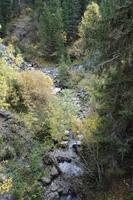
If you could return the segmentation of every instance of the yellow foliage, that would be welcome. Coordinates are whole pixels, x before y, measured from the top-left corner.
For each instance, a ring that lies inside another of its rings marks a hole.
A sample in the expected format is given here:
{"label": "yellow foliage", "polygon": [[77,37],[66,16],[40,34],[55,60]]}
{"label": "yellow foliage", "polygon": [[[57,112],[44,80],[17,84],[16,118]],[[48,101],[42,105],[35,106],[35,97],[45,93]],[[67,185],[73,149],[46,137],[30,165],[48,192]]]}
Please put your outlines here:
{"label": "yellow foliage", "polygon": [[14,46],[10,43],[7,48],[7,52],[10,58],[14,60],[15,59],[14,55],[15,51]]}
{"label": "yellow foliage", "polygon": [[91,2],[93,3],[89,4],[86,10],[82,19],[81,25],[80,28],[79,32],[80,30],[80,32],[81,37],[84,32],[86,28],[93,28],[94,25],[98,22],[101,17],[100,12],[100,8],[97,3]]}
{"label": "yellow foliage", "polygon": [[13,44],[13,45],[19,41],[19,38],[15,35],[14,34],[11,38],[11,44]]}
{"label": "yellow foliage", "polygon": [[81,119],[75,116],[76,117],[74,117],[71,119],[72,123],[73,127],[72,125],[72,130],[74,133],[79,132],[80,132],[82,127],[82,123]]}
{"label": "yellow foliage", "polygon": [[97,129],[100,123],[100,119],[97,113],[93,113],[91,114],[83,120],[82,127],[81,125],[81,130],[84,135],[86,139],[91,140],[93,140],[93,132],[94,134]]}
{"label": "yellow foliage", "polygon": [[23,61],[23,59],[21,55],[22,54],[17,54],[16,58],[15,56],[15,61],[16,65],[20,65]]}
{"label": "yellow foliage", "polygon": [[25,71],[21,73],[20,74],[20,82],[22,86],[22,88],[23,98],[25,99],[25,103],[29,106],[37,106],[37,105],[46,103],[53,94],[52,92],[53,82],[51,78],[43,73],[39,71],[31,71],[27,70],[29,71]]}
{"label": "yellow foliage", "polygon": [[13,68],[9,67],[5,61],[1,60],[0,63],[0,108],[7,108],[8,106],[8,104],[6,102],[6,98],[8,94],[9,85],[8,84],[9,81],[16,78],[17,76],[17,72],[15,72],[15,70]]}
{"label": "yellow foliage", "polygon": [[9,192],[13,185],[12,180],[12,178],[10,177],[8,178],[1,184],[0,185],[0,194],[3,194]]}

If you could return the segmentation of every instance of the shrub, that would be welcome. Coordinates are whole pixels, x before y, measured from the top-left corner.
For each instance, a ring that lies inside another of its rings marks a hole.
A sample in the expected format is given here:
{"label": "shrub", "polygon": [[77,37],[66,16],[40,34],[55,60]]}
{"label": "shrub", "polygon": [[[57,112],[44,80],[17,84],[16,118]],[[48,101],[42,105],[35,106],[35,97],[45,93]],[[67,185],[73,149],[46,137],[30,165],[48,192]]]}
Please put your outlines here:
{"label": "shrub", "polygon": [[6,99],[8,95],[9,88],[9,84],[10,80],[15,80],[15,79],[17,75],[17,74],[13,68],[9,67],[5,61],[0,61],[0,108],[5,108],[7,109],[9,105],[8,104],[6,101]]}
{"label": "shrub", "polygon": [[68,67],[64,64],[62,64],[59,69],[59,73],[58,77],[60,86],[63,88],[69,88],[70,72],[69,74]]}
{"label": "shrub", "polygon": [[11,80],[10,83],[10,87],[8,93],[8,103],[10,104],[11,108],[15,110],[17,112],[23,112],[27,113],[28,111],[32,111],[37,108],[38,108],[47,103],[52,95],[52,85],[53,85],[52,81],[49,76],[44,75],[42,72],[38,71],[25,71],[21,73],[19,73],[17,80]]}
{"label": "shrub", "polygon": [[30,107],[32,104],[33,108],[34,106],[38,106],[39,104],[43,104],[47,102],[52,95],[52,89],[53,83],[50,77],[46,75],[39,71],[26,71],[21,73],[20,74],[20,83],[22,87],[23,99],[24,99],[26,104]]}
{"label": "shrub", "polygon": [[59,96],[57,97],[56,101],[52,102],[51,107],[49,114],[50,125],[51,129],[51,134],[52,138],[54,138],[58,140],[60,140],[63,136],[66,129],[75,129],[75,128],[77,125],[77,115],[80,109],[80,107],[76,101],[75,102],[76,97],[75,92],[74,94],[73,90],[66,90],[65,88],[65,90],[61,92]]}

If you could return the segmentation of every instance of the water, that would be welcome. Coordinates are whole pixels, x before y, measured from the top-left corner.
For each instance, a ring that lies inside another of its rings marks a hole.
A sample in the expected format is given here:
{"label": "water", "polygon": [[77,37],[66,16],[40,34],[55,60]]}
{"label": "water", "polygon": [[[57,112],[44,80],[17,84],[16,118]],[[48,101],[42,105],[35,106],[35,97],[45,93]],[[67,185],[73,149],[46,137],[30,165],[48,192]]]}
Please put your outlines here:
{"label": "water", "polygon": [[76,195],[70,194],[72,195],[65,195],[60,198],[60,200],[79,200],[78,196],[77,198]]}
{"label": "water", "polygon": [[69,163],[65,162],[64,163],[60,163],[59,166],[59,167],[63,173],[67,174],[69,176],[79,176],[83,174],[83,169],[79,166],[75,166],[77,165],[73,163]]}
{"label": "water", "polygon": [[74,148],[73,148],[76,144],[78,147],[79,142],[77,141],[76,140],[71,132],[70,134],[69,132],[69,140],[68,147],[66,151],[67,157],[71,158],[72,160],[71,164],[70,162],[67,162],[59,163],[59,167],[63,173],[64,173],[69,176],[79,176],[83,174],[83,169],[80,164],[80,160],[79,162],[80,159],[78,155],[74,152]]}
{"label": "water", "polygon": [[[59,161],[58,166],[60,169],[62,173],[62,175],[55,180],[57,185],[59,185],[59,187],[61,187],[65,188],[65,191],[64,188],[62,193],[63,194],[59,194],[60,198],[60,200],[78,200],[80,199],[76,196],[78,195],[74,193],[74,189],[71,187],[73,187],[69,181],[67,183],[66,178],[67,177],[74,179],[74,177],[79,177],[84,173],[84,169],[80,162],[80,157],[78,154],[78,149],[81,144],[81,141],[77,141],[71,131],[66,130],[66,131],[68,138],[68,145],[66,149],[65,150],[60,148],[61,149],[57,149],[52,152],[51,155],[52,156],[58,160],[57,158],[61,157],[62,159]],[[55,82],[56,84],[56,79],[59,71],[47,68],[43,70],[43,72],[51,76],[51,77]],[[58,83],[55,88],[53,88],[54,95],[55,94],[59,94],[57,93],[61,91],[61,88],[58,88]],[[51,190],[50,188],[52,184],[48,186],[47,190],[48,192],[48,189]],[[66,195],[66,191],[67,189],[67,193]],[[61,185],[60,183],[61,181]]]}

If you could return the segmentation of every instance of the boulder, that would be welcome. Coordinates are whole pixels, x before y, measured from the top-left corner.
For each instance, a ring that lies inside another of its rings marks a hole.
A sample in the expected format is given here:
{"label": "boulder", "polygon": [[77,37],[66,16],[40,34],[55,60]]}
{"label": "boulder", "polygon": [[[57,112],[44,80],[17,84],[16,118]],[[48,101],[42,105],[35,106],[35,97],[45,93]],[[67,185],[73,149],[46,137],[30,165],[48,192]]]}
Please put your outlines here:
{"label": "boulder", "polygon": [[83,140],[84,136],[81,134],[77,135],[77,136],[80,141]]}
{"label": "boulder", "polygon": [[55,166],[53,166],[51,170],[50,176],[51,175],[53,177],[58,177],[59,173],[59,172]]}
{"label": "boulder", "polygon": [[51,179],[47,177],[43,177],[41,180],[41,181],[44,187],[45,186],[46,186],[50,184],[51,183]]}
{"label": "boulder", "polygon": [[81,146],[81,141],[77,141],[73,144],[72,148],[73,146],[74,150]]}
{"label": "boulder", "polygon": [[57,185],[56,182],[53,182],[50,187],[51,191],[54,192],[58,191],[59,187],[58,183]]}
{"label": "boulder", "polygon": [[45,200],[59,200],[60,199],[59,196],[58,192],[52,192],[48,194],[46,198],[43,199]]}
{"label": "boulder", "polygon": [[12,198],[11,194],[3,194],[5,195],[0,195],[0,200],[13,200],[13,196]]}
{"label": "boulder", "polygon": [[65,135],[68,136],[70,135],[70,131],[69,130],[65,130]]}

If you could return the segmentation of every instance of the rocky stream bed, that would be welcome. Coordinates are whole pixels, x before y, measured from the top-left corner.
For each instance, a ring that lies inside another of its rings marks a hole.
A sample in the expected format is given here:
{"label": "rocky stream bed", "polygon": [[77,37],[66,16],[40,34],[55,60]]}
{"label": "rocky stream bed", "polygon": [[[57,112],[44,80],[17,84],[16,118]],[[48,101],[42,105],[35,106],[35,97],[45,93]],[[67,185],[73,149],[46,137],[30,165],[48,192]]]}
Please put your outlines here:
{"label": "rocky stream bed", "polygon": [[[79,136],[75,137],[71,130],[66,130],[64,134],[65,136],[65,140],[62,140],[59,147],[46,153],[43,158],[43,161],[46,173],[46,176],[40,180],[40,184],[43,186],[44,190],[44,200],[80,200],[80,198],[75,188],[76,184],[79,186],[81,184],[80,181],[82,176],[84,172],[84,167],[80,159],[80,154],[79,154],[82,141],[82,135],[77,135]],[[24,62],[19,68],[21,70],[40,70],[51,77],[53,80],[55,85],[53,89],[54,93],[57,94],[62,90],[58,86],[58,81],[57,77],[58,75],[58,71],[57,69],[48,67],[49,68],[42,68],[35,64],[32,64]],[[0,197],[0,200],[13,200],[9,193],[8,195],[3,195],[2,199]],[[0,114],[0,115],[5,118],[6,117],[10,114],[3,112],[1,109]],[[8,61],[9,63],[12,61],[9,57]],[[3,49],[6,46],[2,46]],[[5,48],[3,52],[7,52],[5,50]],[[81,111],[81,114],[83,114],[83,111]]]}
{"label": "rocky stream bed", "polygon": [[77,153],[80,147],[80,142],[75,139],[73,135],[70,131],[66,131],[66,133],[65,133],[68,137],[68,141],[62,141],[61,144],[63,146],[53,151],[49,152],[44,155],[44,162],[45,168],[47,172],[47,176],[42,179],[42,185],[44,186],[45,190],[45,195],[44,199],[51,200],[79,200],[79,198],[74,189],[74,179],[77,180],[81,178],[79,177],[83,175],[84,169],[80,162],[80,158]]}
{"label": "rocky stream bed", "polygon": [[[84,167],[81,163],[79,154],[82,141],[82,135],[78,135],[76,138],[74,135],[70,130],[66,130],[65,133],[65,140],[61,141],[60,146],[60,148],[56,149],[53,151],[47,152],[44,156],[44,162],[45,168],[47,172],[47,176],[42,179],[41,182],[45,189],[45,193],[44,200],[80,200],[79,196],[78,195],[75,190],[75,184],[79,184],[80,186],[80,177],[83,175],[84,171]],[[52,70],[48,68],[44,68],[43,72],[51,76],[52,80],[53,79],[56,86],[54,89],[55,93],[56,93],[60,92],[61,88],[58,87],[58,82],[56,79],[58,71],[56,70]]]}

